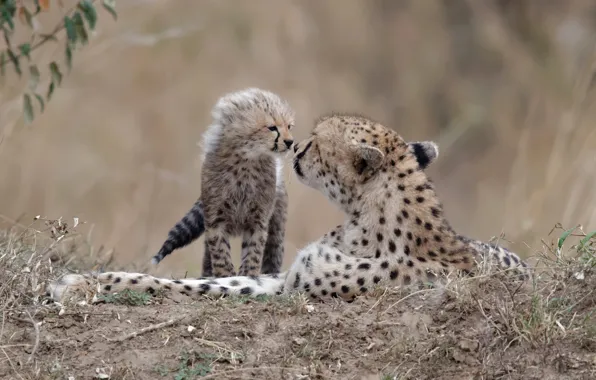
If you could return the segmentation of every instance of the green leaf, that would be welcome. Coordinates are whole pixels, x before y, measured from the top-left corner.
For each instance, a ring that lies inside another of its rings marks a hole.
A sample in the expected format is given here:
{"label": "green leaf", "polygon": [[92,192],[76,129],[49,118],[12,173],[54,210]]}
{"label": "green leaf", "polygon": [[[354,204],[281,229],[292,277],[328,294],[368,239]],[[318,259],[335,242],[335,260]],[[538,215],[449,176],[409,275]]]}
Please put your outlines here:
{"label": "green leaf", "polygon": [[90,0],[81,0],[78,5],[78,8],[82,11],[84,16],[88,23],[90,30],[94,30],[96,25],[97,19],[97,14],[95,8]]}
{"label": "green leaf", "polygon": [[102,3],[103,7],[111,14],[115,21],[116,19],[117,21],[117,14],[115,9],[116,1],[114,0],[103,0]]}
{"label": "green leaf", "polygon": [[7,53],[14,66],[15,70],[20,77],[22,75],[22,71],[21,71],[19,59],[10,48],[6,50]]}
{"label": "green leaf", "polygon": [[580,242],[580,246],[583,247],[595,236],[596,236],[596,231],[593,231],[585,236]]}
{"label": "green leaf", "polygon": [[70,71],[72,67],[72,63],[73,55],[72,50],[69,43],[66,44],[65,53],[65,60],[67,68]]}
{"label": "green leaf", "polygon": [[49,84],[47,93],[46,98],[47,101],[51,101],[50,100],[53,94],[55,89],[55,85],[53,81]]}
{"label": "green leaf", "polygon": [[51,62],[49,66],[52,78],[52,82],[59,86],[61,85],[62,78],[63,76],[61,72],[60,71],[58,64],[55,62]]}
{"label": "green leaf", "polygon": [[23,97],[23,103],[24,117],[25,121],[27,124],[31,124],[34,118],[34,113],[31,98],[32,97],[28,94],[24,94]]}
{"label": "green leaf", "polygon": [[64,20],[64,25],[66,32],[68,40],[72,43],[76,43],[77,39],[76,27],[75,24],[72,19],[65,15]]}
{"label": "green leaf", "polygon": [[29,43],[24,43],[18,46],[22,56],[24,56],[29,60],[30,60],[30,56],[31,46]]}
{"label": "green leaf", "polygon": [[34,64],[29,67],[29,75],[30,73],[29,82],[29,88],[33,91],[35,90],[39,82],[40,77],[40,73],[36,65]]}
{"label": "green leaf", "polygon": [[558,240],[558,248],[561,249],[565,241],[568,237],[577,227],[575,227],[568,230],[564,231],[560,238]]}
{"label": "green leaf", "polygon": [[42,113],[43,113],[45,108],[45,104],[42,96],[36,93],[34,93],[34,95],[40,104],[41,112]]}
{"label": "green leaf", "polygon": [[75,13],[72,17],[73,23],[74,21],[77,37],[77,38],[82,44],[86,44],[88,41],[88,35],[81,15],[79,12],[75,12]]}
{"label": "green leaf", "polygon": [[14,11],[16,8],[12,9],[11,10],[10,5],[6,5],[2,4],[3,6],[0,8],[1,10],[2,19],[7,23],[11,31],[14,31],[14,23],[13,19]]}

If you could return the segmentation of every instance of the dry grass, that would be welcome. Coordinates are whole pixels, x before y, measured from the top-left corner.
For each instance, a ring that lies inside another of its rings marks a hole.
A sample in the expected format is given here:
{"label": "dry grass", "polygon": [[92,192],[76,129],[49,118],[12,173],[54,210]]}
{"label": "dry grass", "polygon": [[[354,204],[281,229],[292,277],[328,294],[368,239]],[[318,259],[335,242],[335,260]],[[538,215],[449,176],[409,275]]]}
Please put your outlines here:
{"label": "dry grass", "polygon": [[162,293],[155,297],[143,293],[127,292],[103,297],[100,303],[92,305],[83,302],[61,305],[48,300],[44,294],[45,284],[68,271],[88,270],[93,261],[85,246],[66,241],[66,236],[76,236],[76,231],[56,227],[58,222],[38,220],[31,226],[3,231],[0,240],[0,311],[2,318],[0,333],[0,377],[20,379],[64,379],[68,378],[131,379],[166,378],[182,379],[203,378],[231,379],[250,378],[270,379],[291,378],[314,379],[446,379],[468,377],[478,379],[587,379],[596,375],[596,239],[575,230],[566,237],[559,232],[541,249],[533,283],[513,283],[487,270],[475,278],[452,278],[437,287],[420,290],[381,287],[351,303],[336,300],[325,303],[311,303],[301,295],[252,298],[245,297],[193,300],[184,296]]}

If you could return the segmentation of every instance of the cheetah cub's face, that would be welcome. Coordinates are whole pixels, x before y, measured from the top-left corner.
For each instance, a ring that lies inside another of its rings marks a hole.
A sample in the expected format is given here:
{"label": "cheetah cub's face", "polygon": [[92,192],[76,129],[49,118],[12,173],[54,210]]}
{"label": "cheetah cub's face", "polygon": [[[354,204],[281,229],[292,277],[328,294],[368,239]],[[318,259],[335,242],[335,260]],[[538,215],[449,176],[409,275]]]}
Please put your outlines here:
{"label": "cheetah cub's face", "polygon": [[276,154],[285,153],[293,147],[294,139],[291,131],[294,125],[295,113],[286,100],[271,92],[255,88],[251,88],[231,93],[221,97],[213,109],[212,114],[215,121],[213,130],[207,136],[207,150],[211,150],[222,137],[229,141],[236,141],[241,142],[242,148],[247,153],[269,153]]}
{"label": "cheetah cub's face", "polygon": [[294,146],[293,168],[298,178],[303,184],[323,192],[333,201],[348,206],[354,201],[353,195],[365,193],[374,196],[374,191],[382,189],[391,175],[399,176],[402,170],[404,174],[426,169],[438,156],[438,149],[435,143],[428,141],[407,143],[394,131],[382,125],[361,117],[353,116],[337,115],[323,118],[317,122],[309,138],[302,141]]}

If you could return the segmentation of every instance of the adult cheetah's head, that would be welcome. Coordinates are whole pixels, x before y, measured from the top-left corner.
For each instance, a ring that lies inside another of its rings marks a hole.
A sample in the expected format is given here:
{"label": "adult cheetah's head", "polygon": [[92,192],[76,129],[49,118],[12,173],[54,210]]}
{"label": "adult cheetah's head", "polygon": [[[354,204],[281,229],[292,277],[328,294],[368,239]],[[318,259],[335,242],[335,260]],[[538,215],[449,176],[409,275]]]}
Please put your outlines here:
{"label": "adult cheetah's head", "polygon": [[294,140],[291,131],[295,121],[295,113],[286,100],[271,92],[255,88],[250,88],[227,94],[220,98],[212,110],[213,123],[204,134],[204,153],[217,149],[222,138],[235,142],[239,145],[233,148],[256,153],[285,153],[292,147]]}
{"label": "adult cheetah's head", "polygon": [[363,117],[344,115],[334,115],[318,120],[310,137],[295,145],[293,165],[295,173],[301,182],[310,187],[323,192],[332,200],[342,204],[353,202],[354,191],[362,192],[375,191],[387,185],[378,181],[387,181],[387,177],[394,174],[396,177],[407,176],[425,169],[438,157],[438,146],[432,141],[406,143],[395,131]]}

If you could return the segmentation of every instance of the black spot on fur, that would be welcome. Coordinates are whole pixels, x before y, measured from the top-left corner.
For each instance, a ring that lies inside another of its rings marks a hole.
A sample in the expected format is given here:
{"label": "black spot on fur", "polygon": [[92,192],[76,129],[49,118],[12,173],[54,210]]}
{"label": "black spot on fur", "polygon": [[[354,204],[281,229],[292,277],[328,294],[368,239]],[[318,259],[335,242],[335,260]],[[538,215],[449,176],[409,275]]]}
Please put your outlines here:
{"label": "black spot on fur", "polygon": [[390,240],[388,244],[388,245],[390,252],[394,253],[396,250],[396,245],[394,241],[392,240]]}
{"label": "black spot on fur", "polygon": [[371,266],[369,263],[362,263],[358,265],[358,269],[363,270],[369,270]]}
{"label": "black spot on fur", "polygon": [[511,264],[510,260],[508,256],[504,256],[503,258],[503,262],[504,262],[506,266],[510,266]]}
{"label": "black spot on fur", "polygon": [[249,287],[244,287],[240,290],[240,294],[245,295],[249,295],[253,293],[253,289]]}

